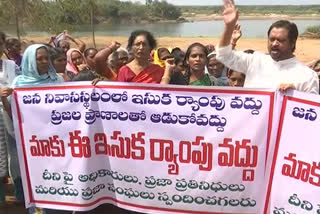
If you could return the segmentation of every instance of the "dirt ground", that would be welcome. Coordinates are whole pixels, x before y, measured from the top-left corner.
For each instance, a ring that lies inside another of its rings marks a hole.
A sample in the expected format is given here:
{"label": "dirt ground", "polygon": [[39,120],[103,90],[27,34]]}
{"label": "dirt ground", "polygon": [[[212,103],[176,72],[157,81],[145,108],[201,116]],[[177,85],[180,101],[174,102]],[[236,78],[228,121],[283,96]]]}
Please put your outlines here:
{"label": "dirt ground", "polygon": [[17,203],[13,195],[13,188],[12,184],[5,184],[5,191],[7,194],[6,199],[6,203],[4,206],[0,206],[0,214],[26,214],[28,213],[25,208],[25,205],[22,203]]}
{"label": "dirt ground", "polygon": [[[216,45],[220,38],[202,37],[157,37],[158,46],[171,47],[179,47],[186,50],[188,46],[194,42],[199,42],[205,45],[210,44]],[[320,58],[320,39],[313,39],[299,38],[297,42],[296,52],[295,53],[298,59],[303,62],[307,63],[317,58]],[[241,50],[250,49],[259,50],[257,51],[267,52],[267,39],[263,38],[251,39],[241,38],[238,42],[236,49]],[[96,38],[97,48],[101,48],[105,47],[113,41],[118,41],[124,46],[126,46],[128,37],[116,37],[106,36],[104,37],[100,36]],[[47,43],[50,39],[46,37],[28,37],[24,38],[27,42],[40,43]],[[88,37],[81,37],[80,39],[84,41],[87,45],[87,47],[93,47],[92,39]]]}

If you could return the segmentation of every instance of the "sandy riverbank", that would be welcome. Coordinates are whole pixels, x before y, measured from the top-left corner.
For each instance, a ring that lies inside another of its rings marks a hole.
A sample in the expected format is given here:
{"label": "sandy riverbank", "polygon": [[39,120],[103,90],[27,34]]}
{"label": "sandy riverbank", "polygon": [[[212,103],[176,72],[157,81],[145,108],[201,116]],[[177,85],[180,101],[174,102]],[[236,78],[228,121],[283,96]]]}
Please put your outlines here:
{"label": "sandy riverbank", "polygon": [[[191,43],[195,42],[199,42],[205,45],[210,44],[217,44],[219,40],[218,38],[204,37],[161,37],[157,38],[158,46],[171,47],[179,47],[185,50]],[[315,39],[311,39],[299,38],[297,42],[296,53],[297,58],[301,61],[306,63],[316,58],[320,58],[320,40]],[[260,39],[249,39],[243,38],[238,41],[237,49],[241,50],[248,49],[252,49],[264,52],[267,52],[267,39],[262,38]],[[118,37],[106,36],[104,37],[100,36],[96,38],[97,48],[102,48],[108,45],[113,41],[118,41],[124,46],[126,46],[128,37]],[[37,43],[48,43],[48,37],[28,37],[26,38],[22,38],[30,42]],[[80,37],[87,45],[87,47],[93,47],[92,39],[88,37]]]}

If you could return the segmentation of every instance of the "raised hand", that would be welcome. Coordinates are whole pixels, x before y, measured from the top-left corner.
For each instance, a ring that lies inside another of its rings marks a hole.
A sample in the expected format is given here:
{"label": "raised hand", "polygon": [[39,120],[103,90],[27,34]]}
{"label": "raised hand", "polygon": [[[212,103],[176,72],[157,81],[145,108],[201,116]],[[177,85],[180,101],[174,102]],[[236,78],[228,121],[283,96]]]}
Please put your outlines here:
{"label": "raised hand", "polygon": [[174,59],[175,58],[171,57],[167,59],[166,58],[165,66],[165,70],[162,78],[160,83],[163,84],[169,84],[169,83],[171,79],[171,74],[174,72],[175,68],[175,64]]}
{"label": "raised hand", "polygon": [[208,51],[208,53],[212,53],[211,52],[215,51],[215,46],[213,44],[209,44],[205,46]]}
{"label": "raised hand", "polygon": [[172,57],[168,58],[167,58],[165,62],[165,66],[166,70],[168,70],[170,73],[171,74],[174,70],[176,66],[175,63],[175,59]]}
{"label": "raised hand", "polygon": [[122,45],[116,41],[113,41],[109,47],[112,51],[115,51]]}
{"label": "raised hand", "polygon": [[224,0],[224,6],[223,17],[225,24],[225,25],[234,27],[237,22],[239,15],[238,11],[235,7],[233,0]]}
{"label": "raised hand", "polygon": [[64,36],[68,39],[71,39],[72,41],[73,37],[67,32],[69,31],[65,30],[63,32]]}
{"label": "raised hand", "polygon": [[1,97],[7,97],[11,95],[13,91],[13,89],[11,88],[5,87],[7,88],[1,88],[0,93],[1,93]]}
{"label": "raised hand", "polygon": [[64,30],[62,33],[66,36],[70,36],[69,32],[67,31],[69,30]]}
{"label": "raised hand", "polygon": [[231,43],[235,43],[234,44],[240,39],[242,35],[241,26],[238,24],[236,24],[234,29],[232,35]]}

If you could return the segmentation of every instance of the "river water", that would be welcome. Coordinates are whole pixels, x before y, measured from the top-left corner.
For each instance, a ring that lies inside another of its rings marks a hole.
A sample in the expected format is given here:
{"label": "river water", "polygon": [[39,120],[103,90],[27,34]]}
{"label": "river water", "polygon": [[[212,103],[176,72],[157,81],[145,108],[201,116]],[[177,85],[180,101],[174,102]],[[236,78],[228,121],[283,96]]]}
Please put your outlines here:
{"label": "river water", "polygon": [[[133,30],[142,29],[152,32],[155,36],[160,37],[218,37],[220,36],[224,25],[222,20],[216,20],[214,21],[200,21],[184,23],[168,23],[146,24],[134,24],[126,25],[120,24],[100,24],[95,26],[97,36],[129,36]],[[240,20],[239,23],[240,23],[244,38],[265,38],[270,25],[278,19],[267,19],[265,20]],[[300,34],[304,32],[308,26],[320,25],[320,19],[309,19],[307,20],[293,20],[297,25]],[[77,36],[91,36],[91,29],[89,25],[76,26],[76,32],[72,32],[72,35]],[[35,29],[30,28],[25,30],[28,35],[40,36],[49,35],[44,32],[40,32]],[[14,28],[11,27],[7,29],[2,27],[2,30],[10,34],[14,34]]]}

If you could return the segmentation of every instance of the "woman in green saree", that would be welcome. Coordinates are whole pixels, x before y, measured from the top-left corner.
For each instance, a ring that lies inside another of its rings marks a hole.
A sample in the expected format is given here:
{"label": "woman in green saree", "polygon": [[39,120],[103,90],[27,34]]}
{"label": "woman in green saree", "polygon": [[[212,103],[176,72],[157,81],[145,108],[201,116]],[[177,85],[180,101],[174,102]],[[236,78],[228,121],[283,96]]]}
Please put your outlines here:
{"label": "woman in green saree", "polygon": [[[184,63],[186,70],[185,72],[167,72],[174,69],[167,69],[162,78],[161,84],[165,84],[188,85],[207,86],[211,86],[212,84],[208,74],[205,73],[205,69],[207,62],[207,58],[208,52],[205,46],[200,43],[192,43],[188,48],[185,56]],[[167,60],[167,63],[170,63],[170,60]]]}

